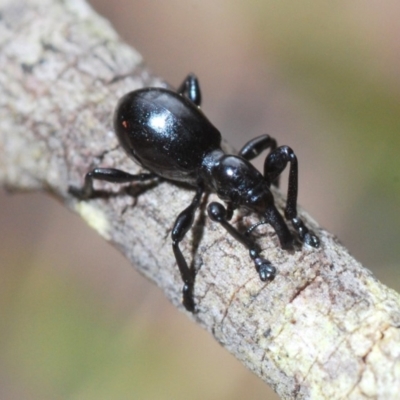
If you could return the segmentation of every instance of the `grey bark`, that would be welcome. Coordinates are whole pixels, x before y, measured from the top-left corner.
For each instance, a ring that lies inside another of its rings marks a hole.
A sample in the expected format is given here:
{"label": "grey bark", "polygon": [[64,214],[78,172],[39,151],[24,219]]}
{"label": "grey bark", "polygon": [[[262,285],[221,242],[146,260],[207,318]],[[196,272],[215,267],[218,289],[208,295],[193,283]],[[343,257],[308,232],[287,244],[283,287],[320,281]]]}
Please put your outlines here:
{"label": "grey bark", "polygon": [[[45,190],[83,217],[99,234],[112,243],[146,276],[160,286],[172,303],[181,310],[181,281],[172,252],[169,233],[176,216],[192,199],[194,192],[163,182],[135,197],[134,190],[100,182],[97,187],[112,192],[111,197],[79,202],[68,194],[68,185],[81,185],[84,173],[95,166],[118,167],[136,174],[140,170],[121,150],[112,131],[111,116],[118,98],[128,91],[144,86],[163,85],[162,81],[151,75],[144,66],[140,55],[121,41],[110,25],[81,0],[68,1],[54,0],[0,0],[0,183],[11,190]],[[334,236],[323,230],[302,211],[302,216],[321,238],[322,246],[319,250],[304,247],[291,254],[279,248],[275,233],[267,226],[260,230],[259,243],[272,263],[278,267],[278,275],[273,282],[261,283],[245,250],[220,227],[204,218],[204,207],[199,214],[193,230],[182,244],[186,257],[193,260],[198,271],[195,296],[199,311],[196,315],[186,314],[208,331],[225,347],[273,388],[283,399],[398,399],[400,394],[400,299],[398,294],[386,287],[349,255]],[[233,222],[246,225],[256,220],[252,214],[236,213]],[[277,203],[282,206],[282,196],[277,193]]]}

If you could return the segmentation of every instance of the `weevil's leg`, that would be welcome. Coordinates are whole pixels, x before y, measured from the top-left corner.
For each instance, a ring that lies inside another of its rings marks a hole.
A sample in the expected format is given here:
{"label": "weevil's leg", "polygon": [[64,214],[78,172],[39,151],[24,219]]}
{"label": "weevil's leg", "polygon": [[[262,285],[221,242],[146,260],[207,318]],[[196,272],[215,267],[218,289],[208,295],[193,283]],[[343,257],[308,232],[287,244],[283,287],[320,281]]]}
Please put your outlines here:
{"label": "weevil's leg", "polygon": [[285,209],[285,217],[291,221],[293,226],[297,232],[300,239],[304,242],[314,247],[319,247],[319,240],[317,236],[310,232],[301,219],[297,217],[297,204],[298,182],[298,164],[296,155],[290,147],[286,146],[281,146],[269,154],[266,159],[264,165],[264,174],[267,180],[274,181],[281,173],[285,168],[288,163],[290,163],[289,177],[287,197],[287,201]]}
{"label": "weevil's leg", "polygon": [[272,266],[270,262],[260,257],[260,250],[252,238],[241,233],[227,221],[227,212],[224,206],[216,201],[209,204],[207,209],[209,217],[214,221],[219,222],[227,231],[230,234],[247,248],[252,259],[255,265],[255,267],[262,281],[271,280],[275,277],[276,269]]}
{"label": "weevil's leg", "polygon": [[85,177],[84,184],[82,188],[77,188],[73,186],[69,187],[69,192],[74,196],[80,199],[88,199],[94,196],[95,192],[93,185],[93,180],[101,180],[113,183],[125,183],[137,181],[143,182],[158,177],[152,173],[143,173],[135,175],[125,172],[121,170],[108,168],[96,168],[86,174]]}
{"label": "weevil's leg", "polygon": [[232,202],[227,202],[226,213],[226,220],[228,221],[232,219],[233,213],[235,209]]}
{"label": "weevil's leg", "polygon": [[193,74],[189,74],[185,79],[180,86],[177,91],[180,94],[184,95],[192,101],[195,105],[200,106],[201,104],[201,92],[199,83],[197,77]]}
{"label": "weevil's leg", "polygon": [[274,205],[270,205],[266,211],[264,215],[264,219],[256,223],[251,226],[246,230],[245,235],[248,236],[259,226],[265,224],[270,224],[274,229],[279,239],[282,248],[288,250],[293,249],[293,238],[283,218],[279,212]]}
{"label": "weevil's leg", "polygon": [[[239,155],[246,159],[250,161],[260,155],[264,151],[268,149],[272,152],[277,148],[277,143],[275,139],[266,134],[255,138],[247,142],[239,152]],[[278,187],[279,185],[279,176],[277,176],[275,180],[271,183]]]}
{"label": "weevil's leg", "polygon": [[199,186],[197,189],[196,194],[191,203],[187,208],[180,213],[176,220],[171,234],[172,238],[172,244],[173,250],[180,272],[184,284],[182,292],[183,296],[183,304],[188,311],[195,312],[195,305],[193,297],[195,278],[196,273],[194,269],[190,269],[179,247],[179,244],[193,224],[195,212],[198,207],[199,207],[202,195],[204,191],[203,186]]}
{"label": "weevil's leg", "polygon": [[277,143],[275,139],[266,134],[257,137],[252,139],[245,144],[239,152],[239,155],[246,159],[250,161],[259,155],[265,150],[269,148],[271,149],[271,152],[277,148]]}

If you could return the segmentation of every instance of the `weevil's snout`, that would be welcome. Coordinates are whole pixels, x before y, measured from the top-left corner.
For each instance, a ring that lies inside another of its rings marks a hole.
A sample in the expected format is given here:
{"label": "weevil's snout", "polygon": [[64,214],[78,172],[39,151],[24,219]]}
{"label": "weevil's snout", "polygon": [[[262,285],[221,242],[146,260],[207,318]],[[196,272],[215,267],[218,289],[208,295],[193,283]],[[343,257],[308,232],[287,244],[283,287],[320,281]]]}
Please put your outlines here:
{"label": "weevil's snout", "polygon": [[286,250],[290,251],[294,250],[294,244],[295,242],[293,236],[288,227],[282,216],[274,205],[270,205],[264,213],[264,217],[265,221],[271,225],[275,231],[278,237],[281,247]]}
{"label": "weevil's snout", "polygon": [[272,194],[266,182],[262,181],[256,186],[248,190],[245,197],[245,204],[242,204],[245,206],[259,214],[263,216],[270,207],[274,207],[274,199]]}

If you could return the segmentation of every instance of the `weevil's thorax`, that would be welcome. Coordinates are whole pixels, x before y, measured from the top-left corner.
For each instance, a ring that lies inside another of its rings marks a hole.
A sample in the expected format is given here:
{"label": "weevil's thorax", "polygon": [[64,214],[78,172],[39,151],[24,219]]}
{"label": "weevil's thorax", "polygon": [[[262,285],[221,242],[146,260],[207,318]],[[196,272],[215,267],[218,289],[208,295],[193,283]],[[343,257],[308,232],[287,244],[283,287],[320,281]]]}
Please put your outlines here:
{"label": "weevil's thorax", "polygon": [[223,201],[230,202],[236,207],[242,206],[261,213],[274,201],[268,185],[261,173],[248,161],[238,156],[224,154],[221,150],[210,154],[203,164],[205,173],[207,175],[205,180],[208,184],[211,190],[217,194]]}

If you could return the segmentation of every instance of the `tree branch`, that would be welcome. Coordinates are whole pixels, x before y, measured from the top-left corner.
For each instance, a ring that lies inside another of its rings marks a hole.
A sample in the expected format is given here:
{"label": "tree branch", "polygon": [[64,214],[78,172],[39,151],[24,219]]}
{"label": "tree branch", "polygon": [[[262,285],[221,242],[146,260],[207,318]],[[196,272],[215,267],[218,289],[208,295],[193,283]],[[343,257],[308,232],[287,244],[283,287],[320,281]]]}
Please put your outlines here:
{"label": "tree branch", "polygon": [[[129,91],[144,86],[164,85],[143,66],[141,56],[121,41],[108,23],[97,15],[81,0],[67,1],[57,0],[1,0],[0,5],[0,86],[0,182],[11,190],[46,190],[84,218],[100,234],[122,251],[143,274],[160,286],[172,303],[181,309],[181,280],[171,248],[170,229],[178,213],[190,203],[194,192],[163,181],[147,191],[145,186],[135,186],[136,190],[103,183],[98,186],[112,195],[80,203],[68,194],[69,185],[81,185],[84,174],[95,166],[117,167],[136,174],[140,169],[127,158],[119,146],[111,127],[112,112],[119,97]],[[304,248],[290,254],[279,247],[275,233],[268,226],[259,230],[259,242],[268,258],[279,270],[274,282],[261,283],[244,248],[235,241],[218,225],[204,218],[204,207],[192,232],[183,243],[183,251],[199,270],[195,290],[199,313],[188,316],[204,327],[224,346],[286,399],[371,398],[396,399],[400,392],[400,299],[398,294],[384,286],[367,270],[351,257],[332,235],[318,227],[305,213],[301,215],[320,237],[323,246],[318,250]],[[255,221],[252,215],[236,213],[233,221],[246,226]],[[282,196],[276,193],[278,205],[282,206]]]}

